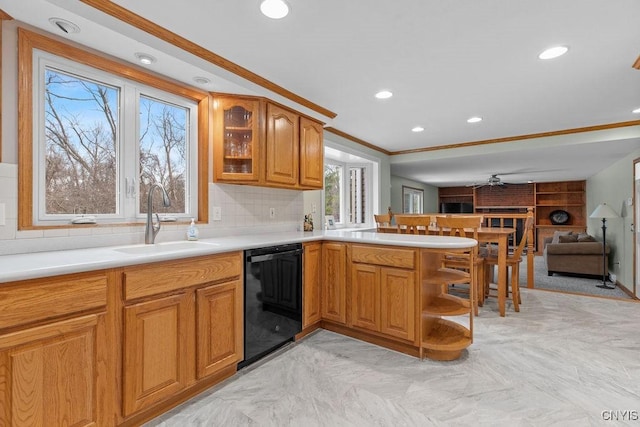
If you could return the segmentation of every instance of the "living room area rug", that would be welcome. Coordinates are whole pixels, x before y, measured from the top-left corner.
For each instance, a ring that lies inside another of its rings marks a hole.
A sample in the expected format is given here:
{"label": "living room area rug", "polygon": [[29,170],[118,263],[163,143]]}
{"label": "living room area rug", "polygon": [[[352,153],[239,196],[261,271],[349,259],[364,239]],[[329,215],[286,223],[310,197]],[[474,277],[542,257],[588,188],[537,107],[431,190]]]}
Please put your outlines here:
{"label": "living room area rug", "polygon": [[[627,299],[633,299],[617,286],[613,289],[604,289],[595,286],[602,283],[602,279],[565,275],[556,273],[552,276],[548,276],[544,258],[543,256],[535,256],[534,261],[534,289],[541,289],[557,291],[569,293]],[[520,270],[519,278],[520,282],[520,287],[526,287],[527,263],[526,257],[524,257]]]}

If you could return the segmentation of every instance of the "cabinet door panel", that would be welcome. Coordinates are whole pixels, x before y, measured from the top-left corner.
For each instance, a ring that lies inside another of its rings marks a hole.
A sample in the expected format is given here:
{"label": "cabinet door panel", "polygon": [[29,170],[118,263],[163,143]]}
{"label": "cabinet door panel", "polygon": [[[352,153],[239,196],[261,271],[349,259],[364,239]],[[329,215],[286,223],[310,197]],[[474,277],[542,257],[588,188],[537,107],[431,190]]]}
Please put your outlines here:
{"label": "cabinet door panel", "polygon": [[297,185],[298,181],[299,141],[299,119],[298,115],[289,110],[284,109],[272,104],[268,104],[267,109],[266,165],[266,174],[265,179],[267,183]]}
{"label": "cabinet door panel", "polygon": [[321,297],[322,301],[322,318],[344,324],[346,323],[346,245],[338,243],[323,243],[322,248],[323,271]]}
{"label": "cabinet door panel", "polygon": [[188,327],[187,296],[177,295],[125,307],[124,322],[124,378],[123,413],[127,416],[162,400],[185,388],[187,384],[187,363],[194,358],[193,352],[187,348]]}
{"label": "cabinet door panel", "polygon": [[324,157],[323,142],[323,130],[321,124],[308,119],[304,117],[300,117],[300,184],[307,188],[315,188],[322,189],[324,185],[324,168],[323,161]]}
{"label": "cabinet door panel", "polygon": [[197,310],[197,375],[199,379],[217,372],[221,369],[236,363],[243,359],[243,305],[242,284],[240,280],[233,281],[196,290]]}
{"label": "cabinet door panel", "polygon": [[321,275],[322,256],[321,244],[317,243],[304,245],[304,263],[303,267],[304,271],[303,292],[303,329],[321,320],[320,297]]}
{"label": "cabinet door panel", "polygon": [[369,265],[355,264],[352,266],[351,283],[352,283],[351,290],[352,295],[351,306],[352,313],[351,318],[352,326],[360,327],[374,331],[380,331],[380,275],[377,267]]}
{"label": "cabinet door panel", "polygon": [[104,315],[100,314],[55,323],[21,331],[0,337],[0,395],[2,399],[0,414],[0,425],[59,425],[92,426],[105,424],[99,417],[97,400],[104,397],[98,386],[97,366],[102,348],[97,341],[97,329],[104,321]]}
{"label": "cabinet door panel", "polygon": [[381,332],[396,337],[413,341],[415,337],[415,296],[416,288],[414,272],[410,271],[383,267],[380,274],[381,280]]}
{"label": "cabinet door panel", "polygon": [[261,102],[257,99],[234,97],[222,97],[216,96],[214,104],[214,179],[219,182],[257,182],[259,175],[259,147],[261,142],[262,122],[262,115]]}

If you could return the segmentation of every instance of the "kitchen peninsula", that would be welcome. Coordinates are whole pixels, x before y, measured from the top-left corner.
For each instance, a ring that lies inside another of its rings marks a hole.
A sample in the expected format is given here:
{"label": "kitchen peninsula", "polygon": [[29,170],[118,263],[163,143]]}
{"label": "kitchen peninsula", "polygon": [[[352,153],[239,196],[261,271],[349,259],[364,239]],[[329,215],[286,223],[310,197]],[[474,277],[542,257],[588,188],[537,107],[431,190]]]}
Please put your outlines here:
{"label": "kitchen peninsula", "polygon": [[[135,425],[157,415],[234,374],[242,357],[243,250],[300,241],[304,246],[303,331],[298,338],[318,328],[324,328],[417,356],[424,346],[427,356],[437,359],[454,359],[472,342],[472,311],[464,299],[449,313],[442,310],[427,323],[420,324],[425,303],[420,286],[444,251],[474,252],[476,240],[438,236],[391,235],[368,232],[328,231],[308,233],[298,232],[207,239],[196,242],[173,242],[1,256],[0,261],[0,299],[3,305],[0,321],[0,391],[4,399],[0,420],[6,425],[19,425],[27,420],[58,423],[65,420],[78,425]],[[443,318],[446,314],[468,314],[469,325],[454,326]],[[437,339],[442,332],[447,340]]]}

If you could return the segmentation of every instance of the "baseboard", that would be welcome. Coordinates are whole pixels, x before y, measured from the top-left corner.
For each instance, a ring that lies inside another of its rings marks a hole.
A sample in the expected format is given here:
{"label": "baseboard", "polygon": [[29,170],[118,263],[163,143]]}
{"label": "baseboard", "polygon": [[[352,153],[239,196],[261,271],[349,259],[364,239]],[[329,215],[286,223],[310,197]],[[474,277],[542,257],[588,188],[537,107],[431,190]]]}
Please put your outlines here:
{"label": "baseboard", "polygon": [[635,300],[640,300],[637,296],[634,295],[632,291],[618,281],[616,281],[616,286],[618,287],[631,298]]}

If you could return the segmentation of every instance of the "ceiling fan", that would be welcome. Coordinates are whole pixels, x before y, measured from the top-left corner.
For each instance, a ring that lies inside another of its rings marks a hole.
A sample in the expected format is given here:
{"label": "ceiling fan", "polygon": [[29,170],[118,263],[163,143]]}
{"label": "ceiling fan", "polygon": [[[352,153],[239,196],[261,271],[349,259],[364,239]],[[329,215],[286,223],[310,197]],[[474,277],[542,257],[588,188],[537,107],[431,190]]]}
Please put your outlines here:
{"label": "ceiling fan", "polygon": [[493,187],[499,187],[504,186],[509,184],[504,182],[503,182],[499,176],[498,175],[500,174],[492,174],[487,180],[485,183],[477,184],[472,184],[468,186],[475,188],[473,189],[478,188],[486,186]]}

